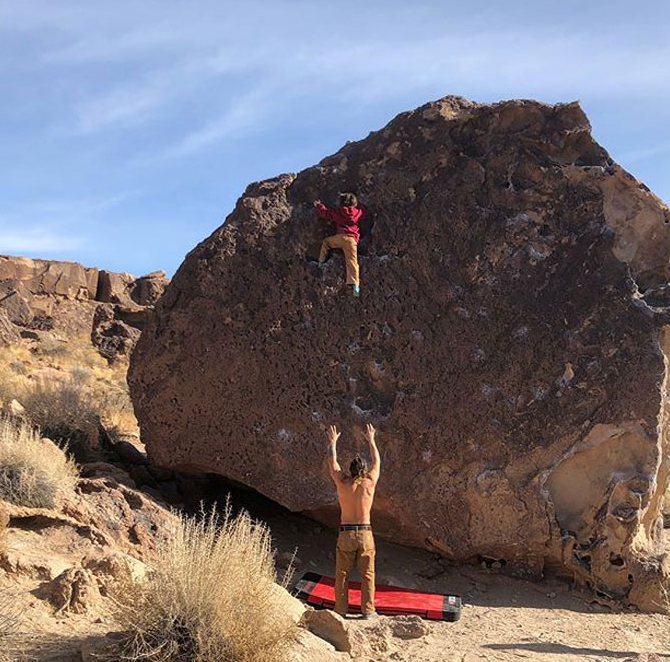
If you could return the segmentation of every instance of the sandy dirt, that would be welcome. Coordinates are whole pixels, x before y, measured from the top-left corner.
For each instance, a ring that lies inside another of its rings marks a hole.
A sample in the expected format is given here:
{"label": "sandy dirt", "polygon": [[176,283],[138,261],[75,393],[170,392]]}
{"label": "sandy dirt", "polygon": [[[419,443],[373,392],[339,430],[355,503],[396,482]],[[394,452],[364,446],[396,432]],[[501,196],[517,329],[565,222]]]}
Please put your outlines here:
{"label": "sandy dirt", "polygon": [[[592,602],[592,594],[572,589],[565,581],[556,579],[537,582],[506,577],[500,570],[466,566],[449,566],[432,554],[421,550],[405,548],[377,540],[377,582],[436,592],[461,594],[465,604],[461,618],[457,623],[431,622],[429,634],[421,639],[407,641],[394,640],[394,651],[381,651],[369,660],[391,660],[413,662],[473,662],[483,660],[517,661],[521,659],[561,662],[626,660],[642,652],[653,652],[670,659],[670,623],[667,616],[614,610]],[[333,576],[335,533],[305,518],[278,510],[264,517],[271,528],[279,552],[289,553],[296,549],[300,565],[295,574],[296,579],[307,570]],[[352,616],[350,623],[360,629],[373,628],[369,635],[374,639],[374,627]]]}
{"label": "sandy dirt", "polygon": [[[372,652],[358,659],[367,661],[426,662],[458,662],[538,660],[562,662],[627,660],[643,652],[653,652],[670,659],[670,624],[667,616],[615,610],[592,602],[593,595],[572,588],[562,580],[530,581],[504,576],[504,569],[484,569],[474,566],[452,566],[427,551],[405,548],[378,539],[377,568],[378,582],[436,592],[460,594],[465,602],[462,617],[457,623],[429,622],[429,634],[418,639],[406,640],[381,636],[379,625],[352,617],[347,620],[351,627],[366,634]],[[109,608],[97,612],[93,621],[90,615],[56,614],[47,601],[40,599],[41,581],[23,577],[3,582],[0,593],[15,595],[17,610],[21,612],[22,630],[30,634],[32,640],[24,648],[30,657],[53,662],[80,662],[82,646],[92,646],[104,639],[104,633],[118,629]],[[274,504],[236,493],[232,503],[248,508],[254,516],[265,521],[270,527],[280,560],[296,550],[298,564],[294,581],[304,572],[311,571],[333,575],[336,533],[305,517],[289,513]]]}

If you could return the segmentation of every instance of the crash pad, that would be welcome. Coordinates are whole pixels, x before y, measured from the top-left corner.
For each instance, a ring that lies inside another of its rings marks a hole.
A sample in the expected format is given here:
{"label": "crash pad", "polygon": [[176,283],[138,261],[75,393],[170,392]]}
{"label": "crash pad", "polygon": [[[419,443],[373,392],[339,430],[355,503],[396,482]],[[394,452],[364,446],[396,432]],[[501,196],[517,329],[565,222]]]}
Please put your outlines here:
{"label": "crash pad", "polygon": [[[378,613],[386,615],[394,615],[411,614],[434,620],[456,621],[461,617],[462,601],[459,595],[427,593],[404,588],[380,584],[375,586],[375,608]],[[334,585],[334,578],[311,572],[306,572],[296,585],[297,597],[314,607],[333,609],[335,604]],[[361,613],[361,595],[360,582],[350,581],[349,586],[349,613]]]}

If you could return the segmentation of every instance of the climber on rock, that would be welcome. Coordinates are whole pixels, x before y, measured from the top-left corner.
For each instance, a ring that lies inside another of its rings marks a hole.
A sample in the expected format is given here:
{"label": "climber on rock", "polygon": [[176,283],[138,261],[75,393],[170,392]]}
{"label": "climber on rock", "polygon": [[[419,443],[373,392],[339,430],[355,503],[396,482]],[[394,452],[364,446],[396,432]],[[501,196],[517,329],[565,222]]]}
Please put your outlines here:
{"label": "climber on rock", "polygon": [[336,548],[335,593],[335,611],[344,617],[348,611],[348,581],[351,570],[356,566],[361,578],[361,611],[364,619],[376,618],[375,603],[375,546],[370,519],[370,514],[376,487],[380,473],[380,456],[375,439],[375,428],[369,423],[367,429],[367,438],[372,459],[372,467],[368,470],[366,461],[357,455],[350,464],[349,475],[345,475],[338,462],[336,445],[340,434],[335,426],[329,427],[328,469],[336,486],[340,510],[340,525]]}
{"label": "climber on rock", "polygon": [[330,209],[319,200],[314,201],[314,205],[320,217],[329,221],[335,225],[335,234],[323,240],[319,258],[319,266],[323,265],[331,249],[338,248],[342,249],[345,257],[347,286],[351,286],[354,296],[358,297],[360,292],[359,271],[357,252],[357,246],[360,236],[359,223],[365,211],[358,205],[357,197],[352,193],[341,193],[339,199],[339,206],[335,209]]}

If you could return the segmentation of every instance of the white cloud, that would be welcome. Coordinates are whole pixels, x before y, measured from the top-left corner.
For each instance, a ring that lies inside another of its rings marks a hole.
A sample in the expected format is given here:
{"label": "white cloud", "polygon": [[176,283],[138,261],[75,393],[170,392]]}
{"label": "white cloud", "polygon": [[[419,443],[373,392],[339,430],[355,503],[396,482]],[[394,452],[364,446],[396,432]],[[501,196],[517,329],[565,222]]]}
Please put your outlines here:
{"label": "white cloud", "polygon": [[20,222],[21,219],[29,219],[37,225],[47,222],[52,223],[66,224],[72,221],[72,216],[84,219],[95,218],[100,214],[116,206],[132,197],[134,193],[126,191],[99,198],[80,198],[75,200],[59,198],[55,199],[46,199],[12,204],[6,203],[0,211],[0,220],[3,226]]}
{"label": "white cloud", "polygon": [[83,237],[69,234],[59,234],[46,227],[41,227],[20,231],[22,232],[0,230],[0,253],[4,254],[31,253],[55,253],[66,252],[81,248],[86,243]]}
{"label": "white cloud", "polygon": [[163,80],[155,80],[143,85],[140,81],[135,85],[116,89],[103,96],[83,101],[75,106],[78,119],[77,132],[86,133],[91,133],[105,128],[139,122],[150,117],[152,111],[168,102],[173,90]]}
{"label": "white cloud", "polygon": [[[577,98],[606,99],[633,96],[670,100],[670,48],[664,41],[626,41],[626,25],[596,31],[578,23],[571,11],[563,14],[563,25],[535,23],[530,15],[525,23],[492,8],[460,8],[449,12],[429,3],[388,3],[389,11],[380,13],[381,3],[357,6],[356,21],[350,23],[347,13],[356,3],[335,6],[296,1],[169,3],[147,0],[142,3],[120,0],[110,6],[61,0],[56,10],[51,3],[28,0],[10,5],[3,19],[8,28],[55,34],[34,65],[53,71],[83,73],[72,108],[71,132],[82,134],[112,131],[156,119],[179,116],[178,126],[170,129],[163,157],[187,156],[216,143],[262,128],[268,119],[302,106],[298,101],[328,96],[335,112],[354,104],[371,104],[402,97],[433,97],[455,92],[485,100],[523,96],[555,101]],[[105,83],[104,73],[113,72]]]}
{"label": "white cloud", "polygon": [[133,28],[128,31],[114,34],[88,35],[64,45],[60,45],[44,52],[40,61],[45,64],[71,65],[90,64],[107,64],[114,62],[122,61],[173,48],[183,41],[181,31],[172,29],[169,25],[159,29]]}
{"label": "white cloud", "polygon": [[271,44],[254,62],[254,67],[245,83],[249,88],[216,116],[186,135],[175,146],[165,150],[165,157],[184,156],[215,143],[261,127],[268,119],[292,108],[300,108],[300,99],[330,97],[334,112],[353,104],[371,104],[419,91],[435,96],[451,93],[470,94],[477,89],[481,101],[518,96],[543,98],[548,101],[563,101],[585,96],[600,98],[653,94],[670,97],[670,87],[659,89],[658,80],[670,80],[670,47],[612,51],[606,48],[595,48],[580,35],[564,38],[550,38],[537,42],[537,35],[482,32],[465,36],[457,35],[391,45],[384,41],[368,40],[325,51],[318,40],[308,40],[279,56]]}
{"label": "white cloud", "polygon": [[[186,123],[163,153],[171,157],[193,153],[214,143],[263,126],[263,121],[294,105],[297,99],[328,95],[341,107],[354,103],[375,103],[417,91],[433,97],[455,91],[488,100],[500,97],[533,96],[555,101],[588,96],[602,98],[632,95],[670,99],[670,49],[664,42],[631,44],[622,38],[622,30],[562,29],[552,22],[537,25],[529,15],[528,25],[488,8],[459,8],[447,13],[430,3],[374,3],[360,5],[344,2],[340,6],[294,1],[171,3],[149,0],[139,3],[123,0],[107,5],[60,0],[57,8],[51,3],[26,0],[9,4],[3,22],[10,28],[51,34],[36,65],[47,70],[103,73],[76,86],[72,132],[87,134],[118,129],[170,115],[172,110],[195,106],[198,112],[182,116]],[[207,94],[208,105],[197,104],[200,93]],[[355,5],[357,20],[345,29]],[[105,85],[104,73],[109,70],[115,73]]]}
{"label": "white cloud", "polygon": [[167,149],[162,156],[169,158],[181,157],[192,153],[204,148],[213,143],[217,143],[227,138],[239,138],[255,128],[259,128],[262,119],[268,111],[272,112],[272,106],[269,102],[273,95],[273,86],[260,84],[251,91],[232,100],[221,116],[209,122],[200,128],[188,134],[175,146]]}
{"label": "white cloud", "polygon": [[38,200],[24,203],[6,204],[0,211],[0,253],[57,253],[70,252],[88,245],[89,241],[87,234],[95,235],[98,222],[106,212],[130,197],[130,193],[121,193],[107,198],[70,200],[66,199]]}

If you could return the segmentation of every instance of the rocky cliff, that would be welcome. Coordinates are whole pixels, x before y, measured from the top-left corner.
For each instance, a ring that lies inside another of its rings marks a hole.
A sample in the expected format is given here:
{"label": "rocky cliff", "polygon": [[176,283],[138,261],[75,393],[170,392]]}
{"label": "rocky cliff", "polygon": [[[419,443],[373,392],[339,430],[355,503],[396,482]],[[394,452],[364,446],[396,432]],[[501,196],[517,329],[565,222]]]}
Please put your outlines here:
{"label": "rocky cliff", "polygon": [[[552,106],[526,100],[484,105],[449,96],[397,117],[381,130],[346,146],[313,168],[250,185],[223,226],[190,252],[157,307],[132,356],[129,380],[143,438],[154,461],[165,467],[218,474],[252,487],[291,509],[331,523],[337,514],[335,493],[323,468],[326,423],[336,422],[344,428],[342,458],[363,447],[360,432],[368,420],[378,426],[384,467],[372,520],[379,534],[410,545],[427,546],[457,561],[498,561],[512,571],[540,574],[549,570],[571,575],[606,596],[652,610],[665,608],[661,499],[667,485],[666,348],[663,305],[645,299],[669,280],[670,212],[647,188],[613,162],[591,136],[589,122],[577,103]],[[354,190],[370,211],[360,246],[362,291],[359,301],[344,295],[342,257],[336,253],[321,272],[311,260],[328,228],[315,218],[311,203],[318,197],[331,202],[341,190]]]}
{"label": "rocky cliff", "polygon": [[128,355],[135,343],[145,320],[147,308],[156,302],[168,282],[163,272],[155,272],[137,279],[131,275],[84,267],[78,263],[5,256],[0,256],[0,343],[9,344],[22,332],[56,329],[69,335],[91,335],[91,339],[102,354],[110,359]]}

